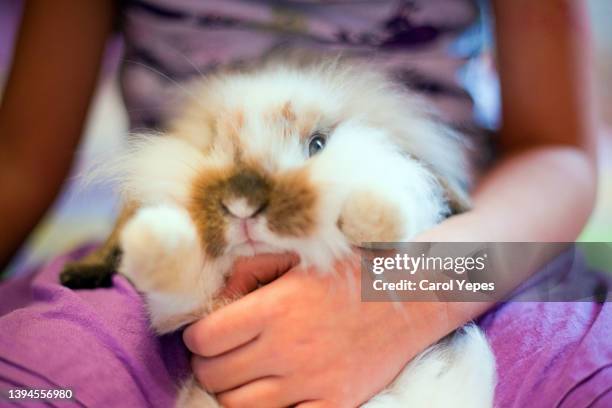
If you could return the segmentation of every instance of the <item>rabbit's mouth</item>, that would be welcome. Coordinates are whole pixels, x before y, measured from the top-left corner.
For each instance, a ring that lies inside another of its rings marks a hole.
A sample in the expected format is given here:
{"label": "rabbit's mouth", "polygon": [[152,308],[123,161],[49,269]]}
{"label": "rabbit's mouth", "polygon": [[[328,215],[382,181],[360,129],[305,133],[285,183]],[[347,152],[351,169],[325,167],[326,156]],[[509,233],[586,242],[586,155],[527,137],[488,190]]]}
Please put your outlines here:
{"label": "rabbit's mouth", "polygon": [[253,233],[249,231],[253,228],[253,225],[250,219],[242,219],[240,223],[240,226],[243,233],[249,244],[253,243],[254,242],[258,242],[253,240],[252,234]]}
{"label": "rabbit's mouth", "polygon": [[269,252],[273,247],[267,235],[267,219],[263,213],[254,217],[244,218],[240,218],[233,216],[226,217],[226,225],[224,234],[227,244],[227,248],[228,252],[243,255],[252,255],[263,252]]}
{"label": "rabbit's mouth", "polygon": [[254,230],[256,225],[257,219],[248,218],[246,219],[241,219],[237,220],[237,228],[240,239],[242,244],[245,244],[253,247],[256,244],[263,244],[265,243],[257,239],[256,234]]}

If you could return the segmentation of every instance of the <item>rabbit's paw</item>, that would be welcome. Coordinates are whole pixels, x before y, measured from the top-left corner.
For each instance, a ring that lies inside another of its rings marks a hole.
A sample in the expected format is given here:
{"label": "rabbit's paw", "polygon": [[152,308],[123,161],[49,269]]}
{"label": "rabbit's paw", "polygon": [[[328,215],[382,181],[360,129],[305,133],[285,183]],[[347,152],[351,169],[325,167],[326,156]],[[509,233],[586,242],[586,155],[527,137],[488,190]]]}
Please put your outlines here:
{"label": "rabbit's paw", "polygon": [[404,237],[405,221],[401,211],[397,206],[390,202],[383,200],[374,193],[366,191],[352,193],[343,206],[338,223],[339,228],[347,238],[353,245],[360,246],[364,243],[369,242],[394,242],[399,241]]}
{"label": "rabbit's paw", "polygon": [[186,261],[198,256],[199,246],[199,240],[195,225],[187,212],[181,208],[169,206],[143,207],[124,227],[120,237],[121,246],[123,253],[119,271],[129,279],[137,289],[143,292],[157,291],[168,292],[180,291],[182,285],[181,273]]}

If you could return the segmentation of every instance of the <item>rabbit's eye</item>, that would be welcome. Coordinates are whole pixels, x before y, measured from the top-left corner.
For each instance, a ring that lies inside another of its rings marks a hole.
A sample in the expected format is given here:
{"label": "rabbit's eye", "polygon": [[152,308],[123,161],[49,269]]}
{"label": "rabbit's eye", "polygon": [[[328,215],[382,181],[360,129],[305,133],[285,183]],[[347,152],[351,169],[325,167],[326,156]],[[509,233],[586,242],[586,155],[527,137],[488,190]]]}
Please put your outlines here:
{"label": "rabbit's eye", "polygon": [[310,138],[308,148],[308,153],[309,157],[311,157],[318,153],[325,148],[326,140],[326,136],[318,132],[313,134]]}

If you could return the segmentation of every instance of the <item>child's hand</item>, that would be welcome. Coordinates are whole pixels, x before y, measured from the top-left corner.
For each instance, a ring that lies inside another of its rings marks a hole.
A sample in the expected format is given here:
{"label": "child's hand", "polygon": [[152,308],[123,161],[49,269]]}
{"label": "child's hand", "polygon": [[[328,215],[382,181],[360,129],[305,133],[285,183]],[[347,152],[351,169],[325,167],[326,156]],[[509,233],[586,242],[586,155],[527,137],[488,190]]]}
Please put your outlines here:
{"label": "child's hand", "polygon": [[[441,327],[438,321],[445,318],[444,313],[431,313],[435,308],[423,303],[416,305],[411,314],[403,313],[397,305],[379,302],[367,303],[360,301],[359,264],[355,262],[323,277],[321,273],[294,268],[271,283],[190,326],[185,332],[184,339],[189,349],[195,354],[192,363],[196,378],[209,391],[216,394],[222,405],[230,407],[281,407],[304,403],[300,406],[316,406],[352,407],[364,402],[389,384],[411,358],[444,333],[434,334],[424,326]],[[267,263],[270,274],[260,273],[259,280],[267,281],[281,273],[282,267],[269,267],[272,261],[270,257],[259,266]],[[354,287],[341,279],[335,279],[339,273],[355,280]],[[277,259],[277,265],[289,265],[292,261],[282,257]],[[237,279],[243,283],[242,289],[253,287],[242,278]],[[238,277],[250,275],[243,265]]]}

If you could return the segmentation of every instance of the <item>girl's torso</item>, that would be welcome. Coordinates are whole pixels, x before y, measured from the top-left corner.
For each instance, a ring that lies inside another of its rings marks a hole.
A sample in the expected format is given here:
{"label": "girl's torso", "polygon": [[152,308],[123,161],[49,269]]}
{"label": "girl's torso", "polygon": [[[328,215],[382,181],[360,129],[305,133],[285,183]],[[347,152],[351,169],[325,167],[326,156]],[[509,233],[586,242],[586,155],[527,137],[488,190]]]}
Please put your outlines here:
{"label": "girl's torso", "polygon": [[130,0],[125,3],[123,22],[126,50],[121,78],[124,97],[132,129],[159,128],[171,113],[172,99],[176,92],[190,92],[181,83],[198,75],[204,75],[220,66],[254,60],[280,47],[315,49],[341,53],[346,56],[367,59],[388,69],[402,82],[425,95],[440,111],[445,121],[463,129],[475,128],[474,100],[460,79],[459,72],[480,56],[481,45],[479,9],[473,0],[332,0],[328,1],[308,0]]}

